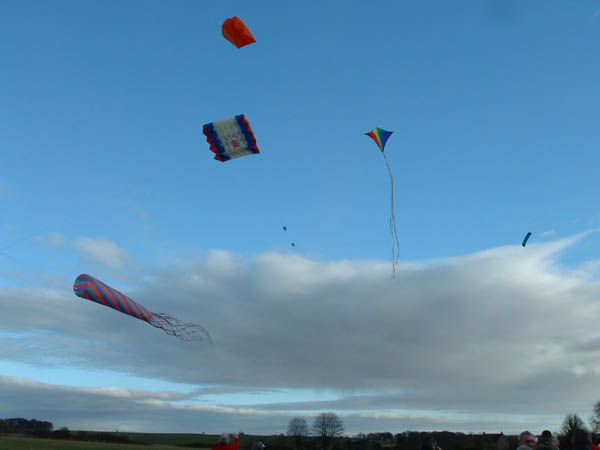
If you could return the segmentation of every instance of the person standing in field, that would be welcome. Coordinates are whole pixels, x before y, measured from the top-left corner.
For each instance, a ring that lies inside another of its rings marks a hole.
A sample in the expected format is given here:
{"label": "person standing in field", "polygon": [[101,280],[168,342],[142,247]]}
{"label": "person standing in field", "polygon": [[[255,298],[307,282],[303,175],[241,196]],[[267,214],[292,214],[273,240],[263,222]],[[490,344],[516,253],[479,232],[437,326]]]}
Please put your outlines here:
{"label": "person standing in field", "polygon": [[222,433],[220,437],[219,442],[212,450],[238,450],[240,446],[240,440],[237,434],[233,434],[234,441],[233,445],[229,443],[230,439],[230,435],[226,433]]}
{"label": "person standing in field", "polygon": [[[558,437],[554,436],[553,439],[555,445],[557,449],[558,450],[560,450],[560,441]],[[598,449],[596,450],[600,450],[600,448]]]}
{"label": "person standing in field", "polygon": [[552,434],[549,430],[544,430],[541,435],[535,448],[535,450],[557,450]]}
{"label": "person standing in field", "polygon": [[591,445],[592,441],[591,439],[591,435],[589,431],[584,429],[578,429],[573,433],[572,440],[572,444],[574,445],[573,450],[591,450]]}
{"label": "person standing in field", "polygon": [[[528,447],[532,450],[535,448],[536,440],[536,436],[532,433],[529,431],[524,431],[519,435],[518,440],[519,447]],[[526,449],[522,449],[520,450],[524,450]]]}
{"label": "person standing in field", "polygon": [[421,450],[442,450],[439,446],[438,448],[437,442],[433,436],[434,435],[426,435],[423,439],[421,447]]}

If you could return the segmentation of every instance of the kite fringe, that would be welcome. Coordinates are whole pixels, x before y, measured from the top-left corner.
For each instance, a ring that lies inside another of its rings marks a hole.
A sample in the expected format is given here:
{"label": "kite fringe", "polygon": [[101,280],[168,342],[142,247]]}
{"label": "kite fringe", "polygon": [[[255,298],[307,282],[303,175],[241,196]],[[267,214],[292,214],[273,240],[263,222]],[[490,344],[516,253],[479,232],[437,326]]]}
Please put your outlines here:
{"label": "kite fringe", "polygon": [[399,258],[399,242],[397,234],[395,217],[394,206],[394,181],[392,172],[387,158],[384,152],[382,150],[382,154],[385,160],[390,178],[391,182],[391,196],[390,219],[390,230],[392,237],[392,271],[391,278],[395,278],[396,274],[396,268]]}
{"label": "kite fringe", "polygon": [[199,325],[184,322],[169,315],[162,313],[152,313],[152,319],[148,322],[153,326],[162,330],[167,334],[185,341],[200,340],[202,341],[206,339],[212,344],[212,339],[208,331]]}

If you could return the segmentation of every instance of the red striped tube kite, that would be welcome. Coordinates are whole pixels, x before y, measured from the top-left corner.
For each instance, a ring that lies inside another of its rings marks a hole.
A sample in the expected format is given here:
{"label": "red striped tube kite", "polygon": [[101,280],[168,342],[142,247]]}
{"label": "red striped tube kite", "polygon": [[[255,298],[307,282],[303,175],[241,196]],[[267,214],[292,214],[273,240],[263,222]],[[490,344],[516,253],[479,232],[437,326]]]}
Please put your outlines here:
{"label": "red striped tube kite", "polygon": [[153,313],[120,292],[88,274],[81,274],[76,279],[73,287],[75,295],[98,303],[112,308],[123,313],[144,321],[157,328],[161,329],[166,333],[182,340],[207,339],[211,341],[210,334],[202,327],[198,325],[185,323],[168,315],[160,313]]}
{"label": "red striped tube kite", "polygon": [[399,252],[399,243],[396,228],[394,208],[394,181],[391,169],[384,150],[387,142],[393,132],[384,130],[378,127],[364,134],[373,139],[380,149],[385,161],[390,178],[391,184],[391,196],[390,219],[390,231],[392,235],[392,278],[395,278]]}

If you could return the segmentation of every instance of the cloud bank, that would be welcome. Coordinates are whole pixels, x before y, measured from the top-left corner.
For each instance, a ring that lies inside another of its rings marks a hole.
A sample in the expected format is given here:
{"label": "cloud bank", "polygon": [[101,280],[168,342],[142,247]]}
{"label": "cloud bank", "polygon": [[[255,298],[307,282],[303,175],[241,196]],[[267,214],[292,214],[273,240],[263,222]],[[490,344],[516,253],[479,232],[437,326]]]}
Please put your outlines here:
{"label": "cloud bank", "polygon": [[[180,342],[141,321],[60,290],[0,288],[0,359],[36,365],[66,365],[89,369],[106,369],[223,392],[302,389],[337,392],[335,400],[256,403],[252,405],[220,405],[226,410],[204,405],[202,389],[190,394],[185,406],[145,394],[158,415],[132,423],[138,429],[156,429],[151,423],[169,423],[164,414],[219,417],[216,423],[239,423],[248,432],[282,432],[292,413],[314,414],[328,409],[343,412],[348,431],[390,430],[419,429],[455,429],[465,431],[519,431],[525,424],[556,429],[567,412],[576,412],[586,419],[595,400],[600,373],[600,331],[595,323],[600,315],[600,285],[597,280],[597,262],[589,261],[576,268],[561,265],[560,256],[578,237],[538,244],[497,248],[461,257],[399,265],[396,280],[389,280],[389,263],[364,261],[316,261],[290,254],[264,253],[247,260],[219,250],[204,258],[180,261],[145,271],[127,286],[110,279],[102,279],[153,311],[168,313],[184,321],[201,324],[213,334],[214,345]],[[86,392],[132,408],[147,404],[130,394],[114,397],[103,391]],[[2,397],[12,393],[20,399],[14,379],[3,379]],[[36,386],[54,394],[65,388]],[[77,409],[71,408],[70,417],[78,418]],[[221,432],[217,426],[200,431]],[[240,408],[250,408],[246,416]]]}

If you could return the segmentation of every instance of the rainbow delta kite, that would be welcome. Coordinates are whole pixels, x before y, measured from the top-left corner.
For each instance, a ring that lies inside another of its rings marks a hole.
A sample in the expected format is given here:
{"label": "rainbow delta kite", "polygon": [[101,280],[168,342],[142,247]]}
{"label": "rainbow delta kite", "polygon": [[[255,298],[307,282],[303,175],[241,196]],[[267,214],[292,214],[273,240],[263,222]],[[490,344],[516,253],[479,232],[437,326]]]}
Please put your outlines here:
{"label": "rainbow delta kite", "polygon": [[392,235],[392,278],[395,278],[396,272],[396,267],[399,256],[399,243],[396,228],[394,208],[394,182],[392,172],[384,150],[387,142],[393,132],[382,129],[378,127],[364,134],[372,138],[380,149],[385,160],[391,183],[391,197],[390,220],[390,231]]}

